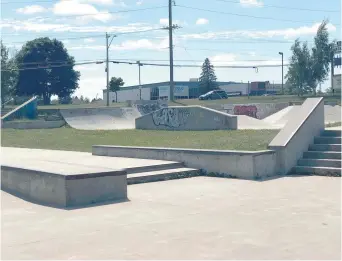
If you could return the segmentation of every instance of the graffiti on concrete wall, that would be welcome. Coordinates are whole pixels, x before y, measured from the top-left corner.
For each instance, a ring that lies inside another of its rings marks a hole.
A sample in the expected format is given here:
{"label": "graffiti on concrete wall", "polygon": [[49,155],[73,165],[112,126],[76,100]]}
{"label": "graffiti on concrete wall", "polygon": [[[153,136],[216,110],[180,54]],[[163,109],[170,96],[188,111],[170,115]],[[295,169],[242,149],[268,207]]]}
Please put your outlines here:
{"label": "graffiti on concrete wall", "polygon": [[230,114],[239,115],[245,115],[259,119],[263,119],[287,107],[289,103],[266,103],[262,104],[235,104],[237,105],[229,104],[223,105],[224,110],[228,113]]}
{"label": "graffiti on concrete wall", "polygon": [[137,104],[136,107],[139,112],[143,115],[145,115],[153,112],[158,110],[162,108],[162,106],[160,104],[156,103],[152,103],[148,104]]}
{"label": "graffiti on concrete wall", "polygon": [[152,117],[153,121],[156,126],[165,126],[173,128],[177,128],[183,125],[187,122],[187,120],[190,115],[190,113],[188,109],[176,108],[163,108],[162,110],[156,111],[152,113]]}
{"label": "graffiti on concrete wall", "polygon": [[258,110],[256,106],[254,105],[238,105],[234,107],[234,114],[237,115],[246,115],[252,117],[257,118],[257,114]]}

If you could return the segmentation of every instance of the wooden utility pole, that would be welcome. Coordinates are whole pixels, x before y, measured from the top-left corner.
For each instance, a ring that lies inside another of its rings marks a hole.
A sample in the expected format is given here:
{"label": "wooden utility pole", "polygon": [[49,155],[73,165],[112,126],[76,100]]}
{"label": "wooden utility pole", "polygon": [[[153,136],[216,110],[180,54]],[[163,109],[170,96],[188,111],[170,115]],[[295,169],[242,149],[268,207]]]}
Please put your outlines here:
{"label": "wooden utility pole", "polygon": [[168,26],[169,34],[169,51],[170,69],[170,100],[173,101],[174,99],[174,81],[173,62],[173,32],[172,13],[172,8],[173,0],[169,0],[169,28]]}
{"label": "wooden utility pole", "polygon": [[106,32],[106,87],[107,91],[106,104],[108,108],[109,106],[109,46],[108,42],[109,36]]}
{"label": "wooden utility pole", "polygon": [[[113,35],[111,40],[110,42],[108,41],[111,36],[107,33],[106,34],[106,71],[106,81],[107,97],[106,102],[107,108],[109,105],[109,49],[111,44],[113,40],[116,35]],[[117,100],[117,92],[116,94],[116,102]]]}

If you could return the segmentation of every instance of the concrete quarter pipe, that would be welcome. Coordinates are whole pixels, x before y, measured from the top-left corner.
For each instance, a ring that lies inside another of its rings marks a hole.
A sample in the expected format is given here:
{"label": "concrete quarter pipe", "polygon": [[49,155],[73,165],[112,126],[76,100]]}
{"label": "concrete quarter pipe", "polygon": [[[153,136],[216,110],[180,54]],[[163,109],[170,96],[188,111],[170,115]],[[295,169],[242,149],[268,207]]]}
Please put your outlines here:
{"label": "concrete quarter pipe", "polygon": [[124,129],[135,129],[135,118],[142,116],[139,111],[135,108],[91,108],[89,109],[68,109],[60,111],[62,115],[65,120],[72,128],[84,130],[101,130]]}
{"label": "concrete quarter pipe", "polygon": [[113,108],[87,108],[65,109],[61,109],[60,112],[64,119],[70,127],[77,129],[84,130],[107,130],[130,129],[135,129],[135,119],[142,116],[165,107],[165,105],[160,103],[146,103],[139,104],[141,103],[132,103],[131,106],[133,107]]}

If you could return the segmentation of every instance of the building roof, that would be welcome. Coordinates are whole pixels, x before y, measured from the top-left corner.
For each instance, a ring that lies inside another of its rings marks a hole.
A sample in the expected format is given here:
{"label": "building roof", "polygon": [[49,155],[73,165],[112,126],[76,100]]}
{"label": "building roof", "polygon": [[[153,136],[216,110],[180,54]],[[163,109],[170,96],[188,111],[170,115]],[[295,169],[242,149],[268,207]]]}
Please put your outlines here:
{"label": "building roof", "polygon": [[[174,81],[175,85],[179,85],[177,86],[184,85],[190,87],[198,87],[199,83],[200,82],[192,81]],[[141,88],[151,88],[158,87],[164,85],[169,85],[169,81],[165,81],[167,82],[159,82],[155,83],[143,84],[142,83]],[[139,85],[134,85],[132,86],[125,86],[120,88],[120,90],[126,90],[139,89]],[[234,82],[230,81],[228,82],[218,82],[217,81],[218,85],[232,84],[245,84],[240,82]],[[106,89],[103,89],[103,92],[106,92]]]}

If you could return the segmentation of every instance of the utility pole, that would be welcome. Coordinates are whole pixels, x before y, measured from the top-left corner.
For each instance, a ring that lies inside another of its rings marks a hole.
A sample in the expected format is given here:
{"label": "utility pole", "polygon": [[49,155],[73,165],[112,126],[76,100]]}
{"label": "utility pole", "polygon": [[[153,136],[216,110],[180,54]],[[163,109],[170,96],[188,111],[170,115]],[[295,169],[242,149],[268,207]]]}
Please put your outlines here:
{"label": "utility pole", "polygon": [[281,54],[282,60],[282,93],[284,96],[284,90],[283,79],[284,81],[283,70],[284,66],[283,65],[283,52],[279,52],[280,56]]}
{"label": "utility pole", "polygon": [[113,40],[116,35],[113,35],[111,40],[110,42],[108,41],[111,36],[106,32],[106,70],[105,68],[106,74],[106,83],[107,95],[106,104],[108,108],[109,106],[109,48]]}
{"label": "utility pole", "polygon": [[105,68],[106,74],[106,83],[107,95],[106,104],[108,108],[109,106],[109,47],[108,40],[109,36],[106,31],[106,70]]}
{"label": "utility pole", "polygon": [[140,69],[141,71],[140,67],[142,66],[140,62],[141,61],[137,61],[137,62],[139,69],[139,87],[140,99],[140,101],[142,97],[142,93],[141,78],[141,73]]}
{"label": "utility pole", "polygon": [[332,93],[334,96],[334,79],[333,81],[334,75],[334,52],[332,52],[331,57],[331,87]]}
{"label": "utility pole", "polygon": [[169,32],[169,50],[170,68],[170,100],[173,101],[174,99],[174,82],[173,63],[173,32],[172,13],[172,8],[173,0],[169,0],[169,28],[168,26]]}
{"label": "utility pole", "polygon": [[247,91],[248,98],[249,100],[250,87],[250,82],[248,80],[248,84]]}

